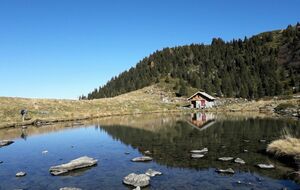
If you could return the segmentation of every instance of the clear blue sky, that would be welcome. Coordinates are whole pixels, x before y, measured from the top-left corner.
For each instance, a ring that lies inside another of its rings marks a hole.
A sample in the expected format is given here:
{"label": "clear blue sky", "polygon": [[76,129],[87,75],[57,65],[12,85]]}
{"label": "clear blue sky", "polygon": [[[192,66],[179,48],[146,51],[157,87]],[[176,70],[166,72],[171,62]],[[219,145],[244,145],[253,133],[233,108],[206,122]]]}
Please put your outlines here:
{"label": "clear blue sky", "polygon": [[300,0],[210,0],[205,2],[198,0],[98,0],[0,0],[0,96],[10,96],[38,98],[76,98],[82,94],[86,94],[95,88],[106,83],[112,77],[133,66],[140,60],[154,51],[161,48],[194,43],[210,43],[213,37],[220,37],[227,41],[233,38],[241,38],[265,31],[284,28],[289,24],[296,24],[300,19],[299,9],[300,5]]}

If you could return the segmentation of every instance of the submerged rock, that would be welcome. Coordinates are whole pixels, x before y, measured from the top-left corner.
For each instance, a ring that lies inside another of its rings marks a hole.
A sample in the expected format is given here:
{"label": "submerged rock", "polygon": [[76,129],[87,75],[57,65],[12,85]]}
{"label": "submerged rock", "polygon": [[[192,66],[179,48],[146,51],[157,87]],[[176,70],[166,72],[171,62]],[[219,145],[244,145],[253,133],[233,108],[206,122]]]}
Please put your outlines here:
{"label": "submerged rock", "polygon": [[93,166],[97,164],[97,160],[94,159],[86,156],[85,156],[78,158],[70,161],[70,162],[63,164],[55,166],[50,167],[50,169],[49,170],[52,175],[58,175],[66,173],[70,171],[82,168],[89,167]]}
{"label": "submerged rock", "polygon": [[18,172],[17,174],[16,172],[16,177],[22,177],[26,176],[26,172]]}
{"label": "submerged rock", "polygon": [[8,140],[4,140],[0,141],[0,147],[7,146],[13,143],[14,143],[14,141]]}
{"label": "submerged rock", "polygon": [[240,158],[236,158],[234,161],[235,163],[244,164],[245,164],[245,161]]}
{"label": "submerged rock", "polygon": [[132,190],[141,190],[141,189],[138,185],[137,187]]}
{"label": "submerged rock", "polygon": [[227,168],[229,169],[216,169],[216,172],[220,173],[224,173],[233,174],[235,173],[233,169],[231,168]]}
{"label": "submerged rock", "polygon": [[192,153],[191,158],[200,158],[204,157],[204,154],[193,154]]}
{"label": "submerged rock", "polygon": [[241,185],[245,185],[250,186],[253,184],[251,182],[247,182],[237,181],[237,184]]}
{"label": "submerged rock", "polygon": [[131,185],[137,187],[144,187],[149,185],[150,181],[150,177],[145,174],[138,174],[132,173],[128,175],[129,176],[124,177],[123,182],[124,184]]}
{"label": "submerged rock", "polygon": [[257,164],[258,167],[262,169],[271,169],[275,168],[274,165],[270,164]]}
{"label": "submerged rock", "polygon": [[64,187],[62,188],[58,189],[60,190],[81,190],[83,189],[72,187]]}
{"label": "submerged rock", "polygon": [[84,124],[80,122],[79,122],[75,122],[71,125],[74,126],[80,126]]}
{"label": "submerged rock", "polygon": [[131,161],[136,162],[143,162],[152,161],[153,159],[151,157],[147,156],[140,156],[142,157],[137,157],[132,159]]}
{"label": "submerged rock", "polygon": [[218,159],[218,160],[223,161],[230,161],[234,159],[233,157],[221,157],[219,158]]}
{"label": "submerged rock", "polygon": [[161,172],[150,169],[149,169],[144,173],[148,176],[153,177],[157,175],[162,175],[162,173]]}
{"label": "submerged rock", "polygon": [[293,172],[289,174],[288,175],[289,178],[294,180],[296,183],[300,183],[300,171],[296,171],[294,172]]}
{"label": "submerged rock", "polygon": [[54,124],[50,121],[36,120],[35,119],[34,124],[35,126],[40,127],[44,125],[50,125]]}
{"label": "submerged rock", "polygon": [[203,153],[204,153],[208,152],[208,148],[204,148],[200,150],[191,150],[190,153],[198,154]]}

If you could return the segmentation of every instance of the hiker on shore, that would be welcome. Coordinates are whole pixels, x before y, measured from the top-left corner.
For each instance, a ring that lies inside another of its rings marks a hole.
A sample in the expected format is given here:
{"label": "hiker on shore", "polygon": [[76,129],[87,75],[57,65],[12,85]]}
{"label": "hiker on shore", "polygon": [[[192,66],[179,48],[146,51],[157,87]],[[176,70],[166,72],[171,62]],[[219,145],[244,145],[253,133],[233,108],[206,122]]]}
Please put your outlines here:
{"label": "hiker on shore", "polygon": [[28,111],[26,109],[22,109],[20,112],[20,113],[22,117],[22,122],[24,122],[26,115]]}

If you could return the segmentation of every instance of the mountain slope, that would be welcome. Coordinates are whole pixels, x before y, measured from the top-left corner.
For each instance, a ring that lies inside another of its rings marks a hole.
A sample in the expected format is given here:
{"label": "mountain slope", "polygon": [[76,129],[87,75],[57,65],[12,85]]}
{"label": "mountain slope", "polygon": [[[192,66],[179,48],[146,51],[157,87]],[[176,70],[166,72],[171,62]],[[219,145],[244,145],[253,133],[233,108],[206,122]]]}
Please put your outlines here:
{"label": "mountain slope", "polygon": [[[187,87],[191,87],[204,90],[217,96],[233,97],[254,98],[299,92],[300,78],[300,24],[294,26],[288,26],[285,30],[268,32],[263,33],[244,40],[239,39],[226,42],[219,38],[213,38],[211,45],[195,44],[171,48],[165,48],[161,51],[157,51],[139,62],[136,66],[122,73],[118,76],[114,77],[103,86],[88,94],[87,99],[94,99],[115,96],[145,87],[163,80],[167,81],[171,79],[177,80],[173,89],[177,95],[188,95]],[[86,98],[85,96],[80,98]]]}
{"label": "mountain slope", "polygon": [[[153,85],[139,90],[117,96],[118,97],[90,100],[71,100],[49,99],[34,99],[22,98],[0,97],[0,128],[9,127],[18,125],[21,126],[31,124],[36,120],[50,121],[48,122],[53,123],[60,121],[72,121],[80,119],[88,119],[109,116],[134,114],[164,112],[178,111],[177,107],[182,102],[178,102],[180,98],[173,97],[167,92],[156,85]],[[19,112],[23,109],[28,109],[27,120],[23,122]]]}

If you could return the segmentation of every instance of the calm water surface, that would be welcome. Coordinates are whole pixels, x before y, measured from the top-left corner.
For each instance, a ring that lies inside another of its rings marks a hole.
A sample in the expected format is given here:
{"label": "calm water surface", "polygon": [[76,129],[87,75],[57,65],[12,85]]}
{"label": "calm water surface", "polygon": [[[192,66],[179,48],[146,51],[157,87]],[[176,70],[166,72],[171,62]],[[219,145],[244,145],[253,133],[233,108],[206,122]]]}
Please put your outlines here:
{"label": "calm water surface", "polygon": [[[195,115],[180,117],[162,115],[144,115],[125,117],[114,117],[96,121],[82,126],[72,126],[68,124],[39,127],[30,127],[24,130],[20,129],[12,129],[0,130],[0,139],[14,139],[15,143],[6,147],[0,148],[0,161],[4,161],[0,166],[0,189],[6,190],[15,189],[57,189],[68,186],[86,189],[132,189],[122,184],[122,178],[130,173],[143,173],[150,168],[161,171],[164,175],[151,178],[150,186],[144,189],[280,189],[284,188],[291,189],[300,189],[300,185],[288,178],[288,174],[294,170],[289,166],[279,162],[264,154],[267,143],[280,137],[283,131],[287,131],[295,136],[300,138],[300,122],[281,119],[233,117],[217,116],[199,113]],[[51,176],[48,170],[51,166],[61,164],[85,155],[98,159],[98,165],[94,167],[69,173],[63,176]],[[147,149],[152,152],[153,161],[145,163],[135,163],[130,161],[133,157],[142,156]],[[200,149],[208,147],[209,151],[202,159],[191,159],[189,151],[193,149]],[[230,162],[221,162],[216,159],[223,156],[240,157],[246,161],[245,166]],[[270,163],[275,165],[276,169],[272,170],[262,170],[254,166],[258,163]],[[223,175],[215,172],[216,168],[226,169],[230,167],[237,172],[233,175]],[[27,175],[22,178],[16,178],[15,174],[20,171],[26,171]],[[48,154],[42,154],[43,150],[48,150]],[[267,142],[260,142],[263,138]],[[249,152],[244,152],[245,148]]]}

